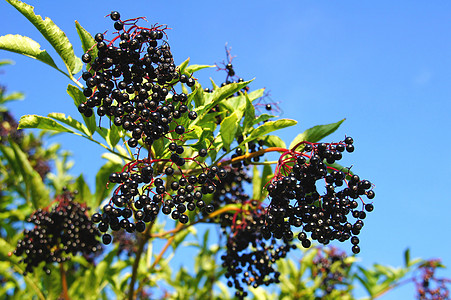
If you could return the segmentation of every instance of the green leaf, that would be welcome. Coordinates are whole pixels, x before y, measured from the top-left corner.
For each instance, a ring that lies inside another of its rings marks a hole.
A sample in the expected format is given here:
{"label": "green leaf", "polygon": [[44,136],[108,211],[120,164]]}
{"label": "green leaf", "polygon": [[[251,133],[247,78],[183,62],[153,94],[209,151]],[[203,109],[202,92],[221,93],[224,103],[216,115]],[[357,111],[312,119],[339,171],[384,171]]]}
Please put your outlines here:
{"label": "green leaf", "polygon": [[329,135],[338,129],[338,127],[346,120],[344,119],[334,123],[333,123],[325,125],[318,125],[308,129],[302,133],[299,134],[291,143],[289,147],[290,150],[301,142],[306,141],[314,143],[319,141],[325,137]]}
{"label": "green leaf", "polygon": [[190,60],[190,58],[188,58],[178,66],[178,68],[180,72],[180,73],[184,73],[185,69],[188,64]]}
{"label": "green leaf", "polygon": [[66,35],[59,27],[54,24],[52,20],[48,18],[42,19],[42,16],[34,14],[34,7],[17,0],[5,0],[17,9],[21,13],[36,27],[52,46],[60,56],[72,74],[78,73],[82,67],[82,62],[74,53],[73,47]]}
{"label": "green leaf", "polygon": [[91,134],[90,133],[86,127],[78,121],[74,119],[70,116],[67,116],[63,113],[51,113],[47,115],[49,117],[60,122],[70,126],[75,129],[84,134],[89,136]]}
{"label": "green leaf", "polygon": [[224,119],[221,124],[220,131],[220,135],[221,133],[223,143],[225,148],[228,150],[230,149],[230,146],[233,141],[235,137],[235,134],[239,125],[239,121],[238,116],[236,112],[234,112],[234,113]]}
{"label": "green leaf", "polygon": [[255,120],[255,108],[251,100],[247,94],[245,94],[246,102],[243,125],[244,131],[245,132],[246,132],[252,127],[253,123]]}
{"label": "green leaf", "polygon": [[271,165],[264,165],[263,169],[261,185],[261,186],[262,191],[267,184],[273,177],[274,175]]}
{"label": "green leaf", "polygon": [[195,65],[190,65],[186,67],[184,71],[187,73],[191,74],[200,70],[207,68],[212,68],[217,66],[213,65],[199,65],[193,64]]}
{"label": "green leaf", "polygon": [[265,89],[263,88],[256,90],[249,93],[248,96],[251,102],[252,102],[257,99],[263,96]]}
{"label": "green leaf", "polygon": [[198,140],[195,144],[191,145],[192,148],[198,151],[203,148],[208,150],[208,146],[206,141],[210,141],[214,139],[213,132],[210,130],[206,129],[202,131],[201,135],[198,139]]}
{"label": "green leaf", "polygon": [[119,130],[116,125],[112,125],[110,129],[107,131],[106,140],[108,144],[112,149],[116,146],[120,139]]}
{"label": "green leaf", "polygon": [[93,207],[98,207],[105,198],[111,193],[112,185],[110,182],[109,187],[110,190],[108,190],[107,186],[109,179],[110,173],[117,172],[121,170],[121,165],[117,163],[111,161],[107,161],[99,170],[96,175],[96,181],[95,202]]}
{"label": "green leaf", "polygon": [[86,203],[90,209],[95,209],[97,208],[93,206],[95,203],[95,199],[92,194],[89,188],[89,187],[84,179],[83,174],[80,174],[79,178],[78,176],[75,183],[77,191],[78,191],[78,196],[80,200],[79,202],[82,203]]}
{"label": "green leaf", "polygon": [[[91,56],[91,61],[94,61],[98,54],[98,50],[97,47],[92,47],[97,44],[96,43],[96,42],[90,33],[82,27],[78,21],[75,21],[76,29],[82,44],[82,48],[85,53],[89,52]],[[89,62],[88,66],[88,70],[91,64]]]}
{"label": "green leaf", "polygon": [[23,100],[25,97],[23,93],[19,92],[14,92],[7,95],[0,100],[0,103],[5,103],[9,101]]}
{"label": "green leaf", "polygon": [[269,121],[263,124],[252,131],[251,134],[240,144],[243,144],[253,140],[257,138],[261,138],[268,133],[284,128],[296,125],[297,121],[290,119],[278,119],[280,120],[273,121]]}
{"label": "green leaf", "polygon": [[51,57],[46,50],[40,50],[40,44],[30,38],[25,36],[8,34],[4,36],[0,36],[0,49],[24,55],[38,60],[45,63],[50,66],[60,71]]}
{"label": "green leaf", "polygon": [[258,169],[257,166],[254,166],[253,169],[252,182],[253,190],[253,194],[252,199],[258,200],[261,198],[262,192],[262,187],[261,182],[262,184],[262,178]]}
{"label": "green leaf", "polygon": [[22,178],[25,185],[26,195],[26,199],[30,201],[35,209],[43,207],[49,202],[49,192],[46,188],[38,172],[34,170],[29,161],[26,154],[21,150],[17,144],[11,142],[11,149],[0,144],[0,150],[4,153],[8,160],[14,160],[14,165],[13,167],[16,173],[22,175]]}
{"label": "green leaf", "polygon": [[[86,97],[84,96],[82,91],[81,91],[76,87],[72,85],[69,84],[67,88],[67,92],[72,98],[74,102],[74,103],[77,107],[82,103],[86,102]],[[84,122],[90,133],[90,137],[95,132],[97,127],[96,122],[95,114],[92,115],[94,116],[89,117],[85,117],[83,113],[82,115]]]}
{"label": "green leaf", "polygon": [[0,67],[6,65],[13,65],[14,63],[14,61],[5,59],[1,60],[0,61]]}
{"label": "green leaf", "polygon": [[252,125],[255,125],[263,122],[267,122],[265,121],[272,119],[270,118],[275,118],[275,116],[266,114],[261,114],[261,115],[254,119]]}
{"label": "green leaf", "polygon": [[404,253],[404,262],[406,267],[409,267],[410,265],[410,249],[406,249]]}
{"label": "green leaf", "polygon": [[50,118],[37,115],[23,115],[19,121],[19,124],[18,129],[32,128],[62,132],[66,132],[73,133],[73,131],[67,128]]}
{"label": "green leaf", "polygon": [[[213,93],[208,93],[205,97],[205,105],[199,107],[195,109],[200,115],[200,119],[202,119],[202,116],[206,114],[215,106],[223,100],[231,96],[249,84],[253,80],[239,83],[232,83],[227,85],[220,88],[215,89]],[[195,123],[198,120],[196,119]]]}
{"label": "green leaf", "polygon": [[286,148],[286,144],[285,143],[280,137],[273,135],[268,135],[263,138],[265,145],[269,147],[275,147]]}

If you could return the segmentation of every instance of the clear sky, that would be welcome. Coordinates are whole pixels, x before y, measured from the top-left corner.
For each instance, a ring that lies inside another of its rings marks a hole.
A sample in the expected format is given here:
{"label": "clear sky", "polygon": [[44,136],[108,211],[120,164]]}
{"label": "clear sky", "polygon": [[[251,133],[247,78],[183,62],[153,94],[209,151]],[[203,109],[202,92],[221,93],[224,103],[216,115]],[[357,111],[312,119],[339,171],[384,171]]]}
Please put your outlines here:
{"label": "clear sky", "polygon": [[[80,1],[28,1],[38,13],[49,17],[66,32],[80,57],[82,52],[74,24],[75,19],[93,34],[112,28],[112,21],[103,17],[113,10],[118,10],[125,19],[145,15],[151,23],[167,24],[173,29],[168,32],[170,44],[177,64],[190,57],[193,64],[211,64],[225,60],[224,46],[227,41],[236,57],[233,62],[237,73],[245,79],[256,78],[251,88],[266,87],[283,111],[282,117],[298,120],[298,125],[282,132],[282,137],[288,144],[297,134],[314,125],[332,123],[346,117],[346,121],[328,140],[341,140],[347,134],[355,139],[356,152],[345,156],[343,165],[352,164],[355,171],[375,184],[375,209],[367,218],[360,237],[362,251],[358,256],[366,266],[375,263],[402,265],[402,252],[410,246],[412,255],[427,258],[439,257],[451,268],[450,216],[451,158],[449,151],[451,147],[451,101],[451,2],[447,1],[157,1]],[[77,117],[78,112],[65,92],[68,80],[42,63],[1,50],[0,59],[13,59],[17,65],[4,68],[0,80],[11,91],[23,91],[27,100],[9,105],[17,118],[24,114],[46,115],[51,112],[63,112]],[[59,136],[54,139],[73,152],[75,162],[74,173],[83,172],[92,186],[96,170],[102,165],[101,149],[77,137]],[[50,47],[26,19],[5,2],[0,2],[1,34],[20,34],[32,37],[51,53]],[[388,294],[381,299],[412,299],[413,285]],[[207,86],[209,76],[219,81],[225,77],[212,69],[198,72],[199,81]],[[451,278],[451,269],[439,274]]]}

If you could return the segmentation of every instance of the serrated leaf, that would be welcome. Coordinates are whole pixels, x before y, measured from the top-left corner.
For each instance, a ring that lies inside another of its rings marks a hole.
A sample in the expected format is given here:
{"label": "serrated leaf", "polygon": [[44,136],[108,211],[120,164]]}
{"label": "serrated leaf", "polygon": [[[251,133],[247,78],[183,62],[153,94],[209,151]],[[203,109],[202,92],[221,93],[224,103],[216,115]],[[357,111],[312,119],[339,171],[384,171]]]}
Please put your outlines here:
{"label": "serrated leaf", "polygon": [[190,60],[190,58],[188,58],[178,66],[178,68],[180,72],[181,73],[183,74],[185,70],[185,69],[188,64]]}
{"label": "serrated leaf", "polygon": [[26,154],[21,150],[17,144],[11,142],[11,147],[14,152],[15,160],[17,164],[17,168],[22,176],[26,189],[26,199],[30,201],[35,209],[41,208],[48,204],[49,200],[49,192],[46,188],[43,182],[41,177],[38,172],[34,170],[29,161]]}
{"label": "serrated leaf", "polygon": [[120,139],[119,129],[115,126],[112,125],[110,129],[107,131],[106,140],[108,144],[112,149],[116,146]]}
{"label": "serrated leaf", "polygon": [[323,125],[318,125],[308,129],[298,135],[291,143],[289,147],[289,149],[291,149],[300,143],[304,141],[306,141],[314,143],[319,141],[325,137],[329,135],[338,129],[338,127],[346,120],[344,119],[334,123]]}
{"label": "serrated leaf", "polygon": [[243,124],[243,129],[245,133],[251,128],[255,119],[255,108],[250,98],[246,93],[245,96],[246,104],[245,108]]}
{"label": "serrated leaf", "polygon": [[[82,44],[82,48],[85,53],[87,53],[90,49],[89,53],[91,56],[91,61],[95,61],[94,60],[98,55],[98,51],[97,47],[92,47],[97,44],[96,43],[96,42],[90,33],[82,27],[78,21],[75,21],[76,29]],[[91,64],[92,63],[89,63],[87,68],[88,70]]]}
{"label": "serrated leaf", "polygon": [[297,121],[290,119],[278,119],[280,120],[273,121],[269,121],[265,123],[253,130],[249,136],[240,144],[242,144],[246,143],[260,137],[260,138],[269,133],[280,129],[296,125]]}
{"label": "serrated leaf", "polygon": [[88,129],[82,124],[78,121],[74,119],[70,116],[67,116],[63,113],[51,113],[47,115],[49,117],[60,122],[70,126],[75,129],[82,133],[89,136],[90,134]]}
{"label": "serrated leaf", "polygon": [[34,14],[34,7],[17,0],[5,0],[17,9],[21,13],[36,27],[52,46],[60,56],[72,74],[78,73],[82,67],[82,62],[74,53],[73,47],[66,35],[52,20],[46,17],[45,20],[39,15]]}
{"label": "serrated leaf", "polygon": [[96,181],[95,202],[93,207],[98,207],[103,200],[111,193],[112,187],[111,182],[109,185],[109,189],[107,189],[107,185],[109,180],[110,173],[121,171],[121,165],[113,162],[112,161],[108,161],[100,168],[96,175]]}
{"label": "serrated leaf", "polygon": [[230,146],[233,141],[235,137],[236,132],[239,125],[239,121],[238,116],[236,111],[229,116],[225,118],[224,119],[221,123],[220,132],[222,139],[224,147],[228,150],[230,149]]}
{"label": "serrated leaf", "polygon": [[258,200],[260,200],[262,201],[267,194],[267,190],[265,188],[266,184],[272,179],[274,175],[271,165],[264,165],[262,175],[261,185],[262,195],[263,196],[265,196]]}
{"label": "serrated leaf", "polygon": [[275,118],[275,116],[273,115],[266,114],[262,114],[260,115],[256,118],[253,121],[252,125],[255,125],[260,123],[265,122],[273,118]]}
{"label": "serrated leaf", "polygon": [[50,66],[60,71],[54,61],[51,57],[46,50],[40,50],[40,44],[30,38],[25,36],[8,34],[4,36],[0,36],[0,49],[24,55],[38,60],[45,63]]}
{"label": "serrated leaf", "polygon": [[252,182],[253,190],[253,194],[252,199],[258,200],[261,199],[262,191],[262,187],[261,182],[262,184],[262,178],[257,166],[254,166],[253,169]]}
{"label": "serrated leaf", "polygon": [[84,179],[83,174],[80,174],[77,178],[75,183],[77,191],[78,191],[78,196],[80,200],[79,202],[81,203],[85,203],[89,206],[88,207],[92,209],[96,209],[97,208],[93,206],[95,203],[95,199],[92,194],[89,188],[89,187]]}
{"label": "serrated leaf", "polygon": [[194,64],[186,67],[184,71],[187,73],[191,74],[200,70],[207,68],[212,68],[217,66],[213,65],[200,65]]}
{"label": "serrated leaf", "polygon": [[[82,91],[81,91],[76,87],[72,85],[69,84],[67,88],[67,92],[71,97],[73,99],[74,103],[77,107],[82,103],[86,102],[86,97],[84,96]],[[94,116],[89,117],[85,117],[84,114],[81,114],[83,118],[84,122],[90,133],[90,137],[95,132],[97,127],[96,122],[95,114],[92,115]]]}
{"label": "serrated leaf", "polygon": [[23,115],[19,121],[19,124],[18,129],[33,128],[61,132],[65,132],[74,133],[73,131],[68,128],[67,128],[50,118],[37,115]]}
{"label": "serrated leaf", "polygon": [[215,88],[213,93],[208,93],[205,97],[205,105],[196,108],[195,110],[200,116],[195,122],[199,120],[198,119],[202,119],[203,115],[207,114],[211,109],[223,100],[231,96],[249,84],[253,80],[239,83],[232,83],[224,86],[220,88]]}
{"label": "serrated leaf", "polygon": [[275,147],[286,148],[286,144],[285,143],[280,137],[273,135],[266,135],[263,140],[266,146],[271,147]]}

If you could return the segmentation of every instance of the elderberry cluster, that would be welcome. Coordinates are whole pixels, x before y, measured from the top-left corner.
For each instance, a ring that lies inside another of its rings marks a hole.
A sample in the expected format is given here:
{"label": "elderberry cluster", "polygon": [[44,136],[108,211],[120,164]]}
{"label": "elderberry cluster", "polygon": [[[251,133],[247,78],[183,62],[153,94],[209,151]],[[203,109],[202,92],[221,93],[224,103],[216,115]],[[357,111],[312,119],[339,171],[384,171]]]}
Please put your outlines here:
{"label": "elderberry cluster", "polygon": [[47,209],[40,209],[34,212],[26,221],[35,224],[33,229],[24,231],[24,238],[18,241],[17,246],[13,253],[17,256],[25,256],[21,261],[26,264],[25,273],[30,272],[42,262],[46,264],[43,268],[48,275],[50,271],[46,265],[56,262],[60,263],[70,259],[70,255],[74,255],[80,253],[86,256],[90,256],[102,249],[97,238],[100,234],[91,221],[87,214],[87,210],[86,206],[73,201],[74,194],[66,191],[61,195],[57,196],[55,200],[57,203],[50,211]]}
{"label": "elderberry cluster", "polygon": [[[246,171],[246,169],[240,168],[234,168],[230,166],[225,167],[226,172],[226,176],[219,181],[216,182],[216,190],[210,203],[216,207],[223,207],[229,204],[241,204],[245,203],[250,200],[249,196],[245,191],[244,183],[251,183],[251,178]],[[218,216],[219,222],[223,228],[232,226],[233,213],[227,212]]]}
{"label": "elderberry cluster", "polygon": [[[105,244],[109,244],[112,240],[111,234],[106,233],[109,229],[116,231],[123,229],[130,233],[136,232],[144,232],[146,224],[155,220],[160,211],[183,224],[189,222],[189,216],[184,212],[193,211],[197,208],[202,209],[208,214],[212,213],[215,208],[213,204],[206,204],[203,199],[203,195],[215,193],[216,189],[215,183],[225,177],[227,173],[225,169],[214,166],[197,175],[184,176],[180,177],[176,176],[174,168],[170,166],[165,167],[163,174],[167,175],[166,182],[161,175],[154,176],[154,170],[148,160],[138,161],[126,165],[127,171],[110,174],[110,183],[120,183],[109,203],[103,207],[103,214],[95,213],[92,218],[93,222],[98,223],[99,230],[104,233],[102,239]],[[178,154],[174,153],[168,161],[174,164],[179,158]],[[178,158],[172,157],[176,154]],[[142,188],[138,187],[143,184]]]}
{"label": "elderberry cluster", "polygon": [[318,254],[316,256],[313,261],[312,272],[313,278],[321,277],[320,289],[323,291],[323,295],[317,295],[318,297],[325,298],[334,291],[340,290],[340,287],[345,287],[350,284],[347,275],[352,264],[346,262],[346,253],[334,247],[328,249],[324,248],[319,248]]}
{"label": "elderberry cluster", "polygon": [[273,237],[262,232],[262,229],[265,223],[265,211],[258,201],[252,200],[245,204],[250,205],[247,209],[236,213],[233,217],[232,226],[224,228],[224,232],[228,237],[226,245],[226,254],[220,257],[223,261],[222,265],[226,270],[225,276],[228,280],[228,287],[235,287],[236,291],[235,296],[242,299],[249,294],[242,285],[256,287],[263,285],[267,286],[273,283],[279,283],[280,272],[276,270],[276,261],[285,257],[290,250],[297,247],[294,245],[290,245],[290,241],[286,239],[277,240]]}
{"label": "elderberry cluster", "polygon": [[[330,166],[336,161],[341,160],[343,151],[354,152],[353,140],[348,136],[344,141],[337,143],[313,143],[303,142],[304,147],[303,151],[299,152],[292,150],[285,153],[280,157],[276,175],[272,181],[267,187],[271,201],[267,209],[266,224],[263,229],[264,233],[272,235],[278,239],[284,238],[290,240],[294,238],[292,227],[301,228],[298,238],[306,249],[311,246],[311,242],[308,238],[308,232],[311,238],[322,244],[326,245],[333,240],[343,242],[350,239],[352,244],[352,253],[360,253],[358,234],[364,225],[363,219],[367,216],[365,211],[371,212],[374,206],[370,203],[366,204],[360,198],[365,195],[369,199],[373,199],[375,195],[372,189],[372,184],[367,180],[361,180],[359,176],[351,173],[349,169],[345,170],[338,170]],[[364,209],[358,209],[358,202],[359,198],[363,204]],[[322,182],[325,192],[317,188]],[[355,220],[348,218],[350,214]]]}
{"label": "elderberry cluster", "polygon": [[437,278],[436,273],[437,268],[441,266],[441,261],[437,259],[433,259],[427,261],[421,265],[419,269],[420,273],[419,278],[413,278],[416,287],[417,295],[417,299],[422,300],[436,300],[449,299],[450,294],[448,286],[451,282],[448,278]]}
{"label": "elderberry cluster", "polygon": [[[97,107],[97,114],[101,117],[107,115],[114,124],[130,133],[131,137],[128,141],[128,145],[133,148],[138,146],[139,142],[148,146],[152,145],[154,141],[159,139],[171,132],[181,135],[186,131],[182,125],[170,126],[186,112],[191,120],[198,118],[196,112],[192,111],[188,112],[188,106],[184,104],[188,99],[186,93],[176,93],[173,87],[179,81],[189,86],[194,86],[195,80],[184,74],[180,75],[176,68],[171,50],[168,42],[164,40],[166,27],[158,26],[146,28],[135,25],[140,18],[122,21],[118,12],[111,12],[111,19],[115,21],[114,27],[117,31],[112,40],[108,41],[102,33],[95,34],[96,43],[93,48],[82,56],[82,61],[88,64],[89,69],[82,76],[87,86],[82,93],[87,97],[87,101],[79,105],[78,110],[87,117],[93,116],[93,108]],[[97,49],[97,57],[93,57]]]}

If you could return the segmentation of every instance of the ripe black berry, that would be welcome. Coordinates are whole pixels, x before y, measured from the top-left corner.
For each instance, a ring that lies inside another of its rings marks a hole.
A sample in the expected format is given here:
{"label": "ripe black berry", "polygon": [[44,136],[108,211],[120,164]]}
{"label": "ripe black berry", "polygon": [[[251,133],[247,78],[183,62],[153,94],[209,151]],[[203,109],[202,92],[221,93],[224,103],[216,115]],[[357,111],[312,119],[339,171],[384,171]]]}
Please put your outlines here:
{"label": "ripe black berry", "polygon": [[110,234],[103,234],[102,238],[102,242],[106,245],[110,244],[112,240],[112,238]]}
{"label": "ripe black berry", "polygon": [[85,53],[84,55],[83,53],[82,60],[84,63],[90,63],[91,61],[91,55],[89,53]]}
{"label": "ripe black berry", "polygon": [[112,11],[110,15],[110,18],[114,21],[116,21],[120,19],[120,13],[116,11]]}
{"label": "ripe black berry", "polygon": [[114,28],[117,30],[122,30],[124,26],[123,22],[119,21],[116,21],[114,24]]}

